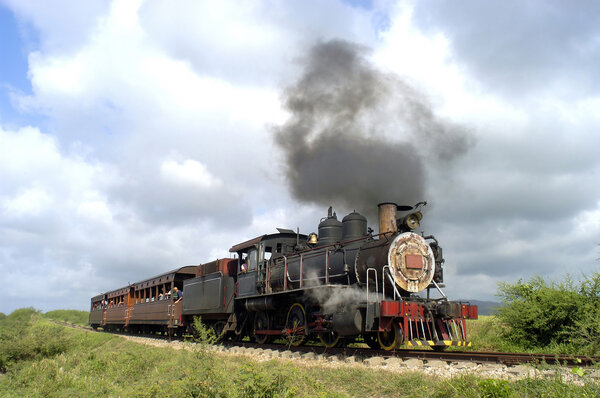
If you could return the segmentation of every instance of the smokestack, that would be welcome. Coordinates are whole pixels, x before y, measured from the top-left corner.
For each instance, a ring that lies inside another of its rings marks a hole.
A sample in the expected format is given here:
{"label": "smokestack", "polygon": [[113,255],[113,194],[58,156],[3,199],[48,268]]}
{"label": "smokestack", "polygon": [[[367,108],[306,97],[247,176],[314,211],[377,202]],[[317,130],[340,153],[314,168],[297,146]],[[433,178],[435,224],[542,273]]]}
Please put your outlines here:
{"label": "smokestack", "polygon": [[386,202],[378,204],[379,218],[379,234],[388,233],[393,233],[397,232],[397,223],[396,219],[397,215],[397,203]]}

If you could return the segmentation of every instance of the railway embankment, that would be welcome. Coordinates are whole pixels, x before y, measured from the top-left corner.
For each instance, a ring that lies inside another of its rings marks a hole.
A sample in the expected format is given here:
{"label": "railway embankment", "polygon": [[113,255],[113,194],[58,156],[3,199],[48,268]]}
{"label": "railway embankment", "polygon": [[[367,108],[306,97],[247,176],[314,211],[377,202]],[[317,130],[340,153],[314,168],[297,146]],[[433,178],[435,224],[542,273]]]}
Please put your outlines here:
{"label": "railway embankment", "polygon": [[[456,365],[447,361],[377,357],[362,359],[326,353],[304,353],[268,348],[211,346],[205,343],[194,345],[180,341],[174,342],[142,337],[97,333],[78,328],[69,328],[49,322],[33,310],[21,310],[18,314],[0,321],[0,354],[3,358],[4,374],[0,379],[0,396],[195,396],[260,397],[291,396],[399,396],[442,397],[517,396],[583,397],[600,395],[600,388],[592,372],[587,368],[580,376],[570,368],[523,368],[464,362]],[[521,370],[528,373],[511,377],[509,373]]]}
{"label": "railway embankment", "polygon": [[[230,357],[243,356],[258,362],[274,360],[284,363],[291,362],[299,366],[333,368],[362,368],[382,370],[400,374],[418,372],[444,379],[450,379],[467,375],[511,381],[527,379],[559,379],[563,382],[581,385],[591,382],[595,383],[600,382],[600,371],[592,367],[585,368],[573,365],[576,359],[568,358],[571,366],[567,366],[566,356],[563,366],[550,364],[536,360],[539,356],[526,354],[504,353],[486,353],[480,356],[467,352],[463,359],[458,353],[435,353],[428,351],[402,350],[392,353],[386,353],[382,356],[372,356],[372,350],[366,349],[325,350],[322,346],[290,347],[275,344],[264,347],[257,347],[249,342],[248,346],[234,345],[209,345],[203,348],[209,352]],[[158,347],[169,347],[177,350],[186,349],[194,351],[198,349],[196,345],[180,341],[169,341],[163,338],[118,335],[132,342]],[[510,365],[502,362],[508,357]],[[427,354],[424,359],[422,354]]]}

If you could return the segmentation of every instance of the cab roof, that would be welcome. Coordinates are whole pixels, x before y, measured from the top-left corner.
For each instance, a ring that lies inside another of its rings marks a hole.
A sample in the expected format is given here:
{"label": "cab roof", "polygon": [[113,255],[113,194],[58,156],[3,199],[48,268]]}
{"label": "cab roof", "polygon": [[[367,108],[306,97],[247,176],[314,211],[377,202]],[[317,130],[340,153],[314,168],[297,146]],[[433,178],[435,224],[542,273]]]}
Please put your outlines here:
{"label": "cab roof", "polygon": [[302,241],[307,239],[307,235],[301,234],[297,234],[290,230],[291,232],[278,233],[272,234],[265,234],[233,246],[230,248],[229,252],[233,253],[236,252],[247,252],[250,248],[254,247],[261,242],[265,241],[282,239],[283,240],[289,240],[293,239],[295,241],[297,237]]}

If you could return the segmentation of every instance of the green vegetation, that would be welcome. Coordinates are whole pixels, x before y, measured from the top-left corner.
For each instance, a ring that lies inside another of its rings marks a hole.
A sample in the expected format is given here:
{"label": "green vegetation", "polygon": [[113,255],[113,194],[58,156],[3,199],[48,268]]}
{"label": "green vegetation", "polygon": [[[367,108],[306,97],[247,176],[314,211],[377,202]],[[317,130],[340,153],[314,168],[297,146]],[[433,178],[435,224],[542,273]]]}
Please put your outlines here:
{"label": "green vegetation", "polygon": [[[400,374],[385,370],[342,366],[337,367],[307,366],[297,362],[270,361],[256,362],[248,358],[214,353],[201,344],[187,350],[151,347],[134,343],[114,335],[67,328],[52,323],[34,309],[29,308],[16,311],[0,321],[0,356],[4,374],[0,376],[0,397],[26,396],[31,397],[104,396],[172,397],[334,397],[357,396],[438,397],[518,397],[522,396],[569,397],[594,397],[600,395],[598,384],[590,383],[583,387],[561,382],[559,377],[551,380],[527,379],[515,382],[481,378],[471,375],[442,379],[416,372]],[[204,343],[214,338],[209,331],[199,326],[198,338]]]}
{"label": "green vegetation", "polygon": [[514,284],[502,283],[499,288],[505,305],[499,308],[495,328],[503,346],[519,350],[543,350],[549,352],[575,354],[598,355],[600,348],[600,281],[600,274],[596,273],[590,276],[586,276],[577,284],[567,276],[563,282],[547,282],[539,276],[527,281],[520,281]]}
{"label": "green vegetation", "polygon": [[50,319],[55,320],[63,321],[78,325],[87,325],[89,320],[90,313],[88,311],[70,310],[53,310],[55,311],[50,311],[43,314],[43,317]]}
{"label": "green vegetation", "polygon": [[[504,352],[519,351],[519,347],[506,341],[503,336],[503,332],[506,327],[496,316],[491,315],[489,316],[481,316],[476,320],[467,320],[466,324],[467,336],[472,345],[471,347],[467,347],[467,350],[476,351],[495,351]],[[456,347],[455,350],[463,350],[463,347]]]}
{"label": "green vegetation", "polygon": [[12,364],[25,360],[37,360],[59,354],[67,350],[69,341],[61,337],[62,328],[56,325],[49,324],[48,322],[36,322],[39,317],[39,312],[31,308],[27,308],[14,311],[8,316],[0,321],[0,371],[4,372]]}
{"label": "green vegetation", "polygon": [[213,344],[217,342],[218,338],[213,330],[205,326],[202,322],[201,317],[197,317],[195,316],[193,320],[194,337],[194,341],[201,345],[201,348],[205,348],[208,345]]}

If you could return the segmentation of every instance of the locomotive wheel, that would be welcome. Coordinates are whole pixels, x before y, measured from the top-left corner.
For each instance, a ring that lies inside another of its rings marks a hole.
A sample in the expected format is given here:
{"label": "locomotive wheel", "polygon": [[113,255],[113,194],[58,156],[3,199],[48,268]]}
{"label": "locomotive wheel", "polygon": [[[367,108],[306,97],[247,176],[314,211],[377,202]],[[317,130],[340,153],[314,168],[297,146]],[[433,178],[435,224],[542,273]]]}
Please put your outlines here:
{"label": "locomotive wheel", "polygon": [[391,330],[389,331],[382,331],[378,332],[378,340],[380,348],[387,351],[393,350],[397,348],[401,345],[403,335],[402,331],[397,323],[392,323]]}
{"label": "locomotive wheel", "polygon": [[431,346],[433,350],[437,352],[441,352],[447,349],[448,346],[444,346],[436,345],[435,346]]}
{"label": "locomotive wheel", "polygon": [[[291,345],[296,347],[301,345],[305,342],[306,338],[306,315],[305,311],[303,307],[300,303],[294,303],[290,308],[287,315],[286,324],[286,328],[292,330],[292,332],[289,337],[290,346]],[[296,331],[301,327],[302,331]]]}
{"label": "locomotive wheel", "polygon": [[235,342],[242,341],[246,334],[245,330],[246,328],[244,327],[240,330],[236,330],[229,333],[231,340]]}
{"label": "locomotive wheel", "polygon": [[243,315],[236,315],[235,320],[236,318],[236,325],[235,329],[228,332],[226,337],[231,340],[235,342],[241,341],[248,334],[247,331],[248,327],[247,326],[247,321],[249,317],[245,314]]}
{"label": "locomotive wheel", "polygon": [[342,342],[342,340],[340,336],[334,331],[330,331],[330,332],[319,334],[319,339],[322,344],[327,348],[333,348],[339,346]]}
{"label": "locomotive wheel", "polygon": [[257,312],[254,318],[253,337],[256,342],[260,344],[266,344],[271,340],[271,336],[266,334],[257,334],[256,331],[266,330],[270,330],[270,318],[266,312],[261,311]]}

